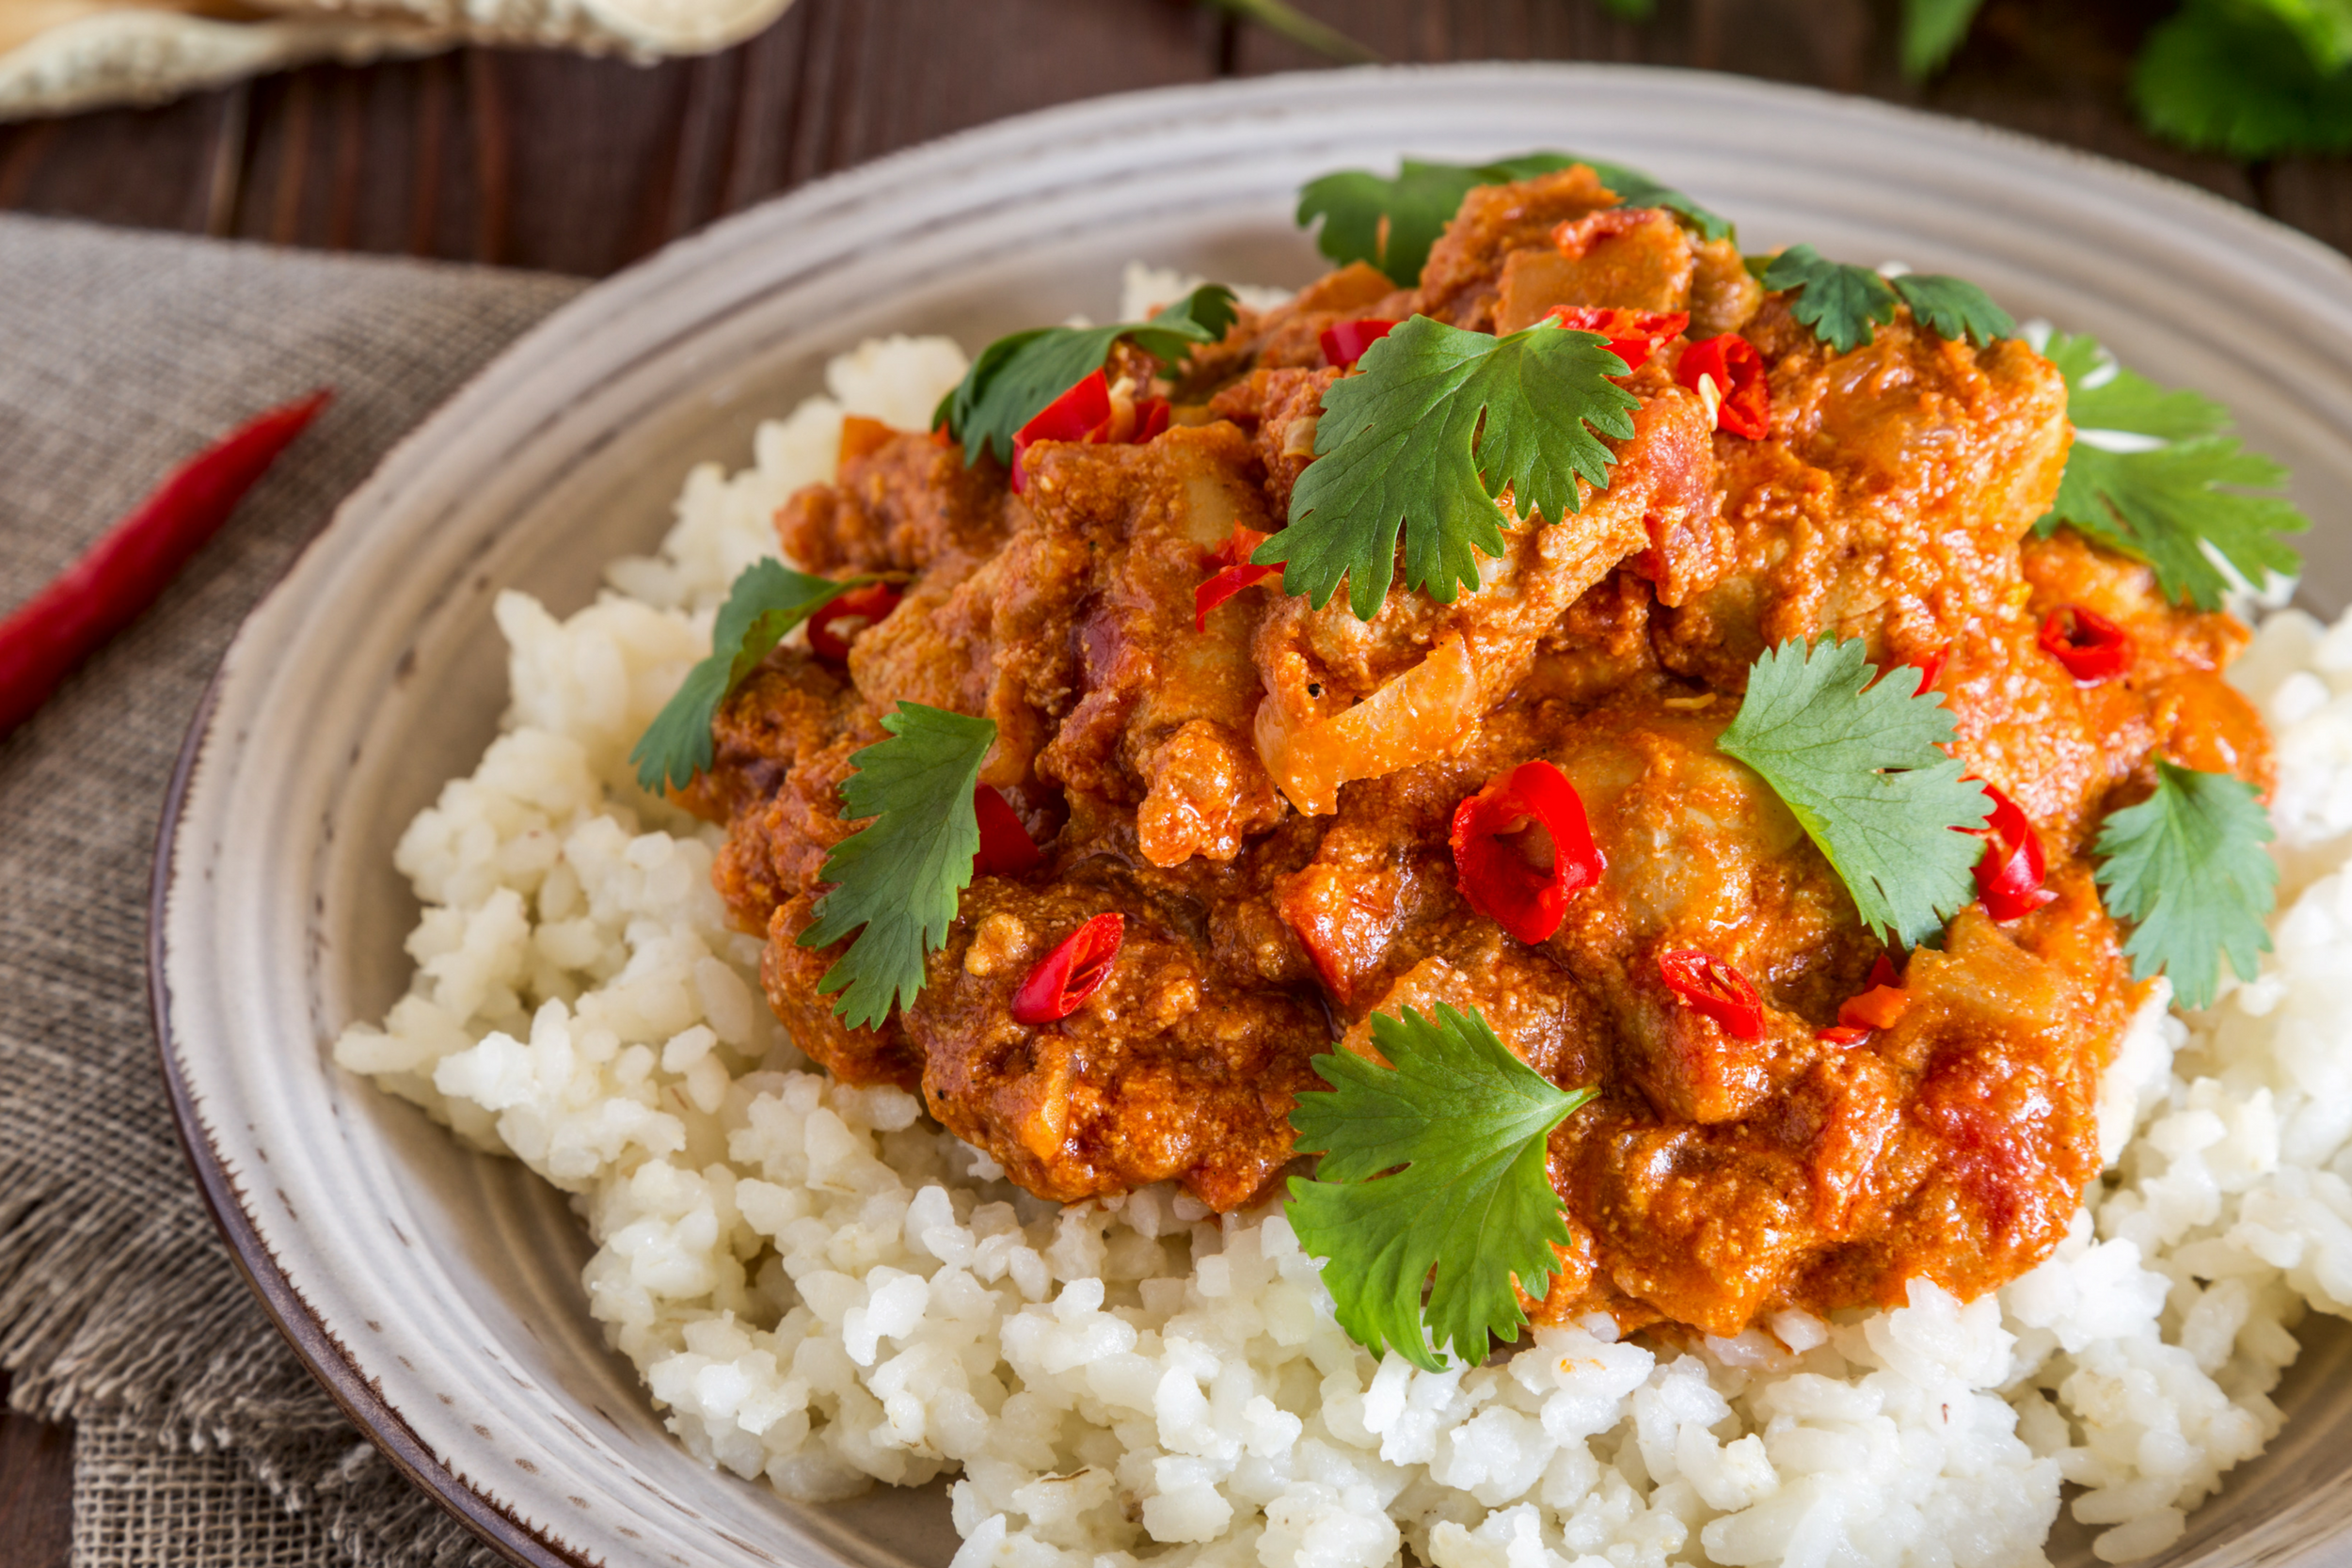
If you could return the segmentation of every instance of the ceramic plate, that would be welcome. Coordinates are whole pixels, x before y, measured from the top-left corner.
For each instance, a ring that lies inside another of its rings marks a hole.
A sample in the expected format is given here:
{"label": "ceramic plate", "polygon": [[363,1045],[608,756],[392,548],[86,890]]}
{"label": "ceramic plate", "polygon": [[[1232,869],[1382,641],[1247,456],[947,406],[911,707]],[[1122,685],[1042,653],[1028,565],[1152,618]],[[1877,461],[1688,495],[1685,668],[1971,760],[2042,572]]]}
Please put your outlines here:
{"label": "ceramic plate", "polygon": [[[2293,465],[2299,499],[2318,519],[2308,597],[2332,611],[2352,587],[2352,265],[2330,250],[2199,191],[2017,137],[1867,103],[1713,75],[1609,68],[1479,66],[1287,76],[1104,100],[1001,124],[868,166],[729,221],[578,297],[509,352],[387,459],[242,629],[190,737],[158,857],[153,992],[166,1069],[203,1186],[262,1299],[338,1400],[398,1464],[522,1563],[943,1564],[955,1547],[939,1490],[807,1509],[700,1465],[671,1441],[627,1366],[605,1351],[578,1278],[589,1247],[562,1198],[515,1164],[464,1153],[418,1113],[331,1066],[328,1045],[347,1021],[376,1019],[405,987],[415,903],[390,863],[401,827],[490,740],[506,694],[491,596],[515,585],[566,613],[591,597],[605,560],[655,543],[685,470],[701,458],[747,463],[753,426],[817,388],[823,359],[878,332],[948,331],[969,344],[1079,309],[1110,320],[1120,264],[1138,258],[1234,280],[1298,284],[1320,268],[1291,215],[1300,182],[1340,166],[1391,166],[1401,152],[1470,162],[1539,146],[1580,150],[1646,168],[1736,219],[1750,250],[1806,240],[1845,260],[1904,262],[1977,280],[2014,311],[2096,334],[2136,368],[2228,401],[2254,444]],[[2321,1329],[2280,1395],[2292,1416],[2278,1445],[2197,1516],[2180,1560],[2352,1562],[2352,1391],[2346,1338]],[[2062,1532],[2053,1555],[2088,1561],[2079,1535]]]}

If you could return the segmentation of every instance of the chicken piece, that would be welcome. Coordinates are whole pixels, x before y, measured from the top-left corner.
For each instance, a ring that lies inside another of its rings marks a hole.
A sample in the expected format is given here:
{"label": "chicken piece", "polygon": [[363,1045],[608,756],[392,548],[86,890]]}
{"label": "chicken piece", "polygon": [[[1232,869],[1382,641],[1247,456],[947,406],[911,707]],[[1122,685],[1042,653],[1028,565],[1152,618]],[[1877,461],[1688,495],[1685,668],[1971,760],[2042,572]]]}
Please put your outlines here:
{"label": "chicken piece", "polygon": [[[1581,594],[1628,556],[1712,503],[1708,485],[1711,458],[1706,416],[1696,398],[1654,375],[1632,383],[1645,399],[1634,414],[1634,436],[1615,446],[1618,461],[1605,491],[1580,483],[1581,509],[1559,521],[1520,526],[1506,514],[1506,555],[1486,562],[1479,587],[1442,604],[1397,581],[1373,622],[1359,621],[1341,594],[1315,610],[1302,597],[1284,598],[1261,623],[1254,648],[1271,712],[1261,716],[1261,757],[1266,756],[1269,732],[1281,745],[1336,720],[1393,682],[1442,657],[1465,657],[1475,685],[1463,705],[1471,722],[1524,679],[1545,637]],[[1464,728],[1442,714],[1432,713],[1424,739],[1406,747],[1391,767],[1441,754],[1458,741]],[[1318,786],[1287,784],[1301,804],[1323,809]],[[1376,769],[1368,762],[1341,777],[1365,777]],[[1286,772],[1269,763],[1279,783]]]}
{"label": "chicken piece", "polygon": [[1696,244],[1693,247],[1693,270],[1688,309],[1692,317],[1688,335],[1694,341],[1727,333],[1741,331],[1755,315],[1765,298],[1760,283],[1747,270],[1736,243],[1728,238]]}
{"label": "chicken piece", "polygon": [[1196,352],[1184,365],[1175,382],[1175,395],[1181,403],[1200,403],[1251,372],[1295,370],[1318,371],[1327,367],[1320,341],[1322,332],[1338,321],[1361,318],[1401,319],[1411,314],[1411,295],[1369,263],[1357,261],[1334,271],[1299,291],[1291,300],[1263,312],[1243,311],[1222,342]]}
{"label": "chicken piece", "polygon": [[1343,372],[1335,369],[1259,369],[1217,393],[1208,406],[1215,418],[1231,420],[1251,436],[1254,451],[1263,470],[1269,514],[1277,519],[1286,519],[1297,478],[1312,460],[1323,395]]}
{"label": "chicken piece", "polygon": [[[948,1130],[993,1156],[1029,1192],[1066,1202],[1173,1180],[1219,1212],[1247,1204],[1290,1159],[1289,1112],[1297,1094],[1317,1082],[1308,1061],[1328,1043],[1321,1008],[1283,992],[1232,986],[1212,957],[1136,883],[1113,875],[1032,886],[984,877],[968,891],[946,946],[931,957],[925,990],[905,1015],[905,1032],[922,1054],[922,1086],[930,1110]],[[1021,1023],[1009,1005],[1031,968],[1092,915],[1114,909],[1124,914],[1124,941],[1106,984],[1068,1018],[1038,1026]]]}
{"label": "chicken piece", "polygon": [[1688,310],[1695,262],[1692,243],[1672,214],[1661,209],[1613,207],[1592,212],[1565,225],[1551,244],[1514,251],[1505,258],[1499,281],[1492,326],[1498,334],[1514,332],[1534,324],[1559,306],[1586,306],[1659,312]]}
{"label": "chicken piece", "polygon": [[834,484],[807,486],[788,499],[774,521],[784,557],[809,572],[828,576],[852,572],[919,572],[948,556],[981,559],[1000,546],[1012,526],[1003,468],[989,457],[967,467],[961,447],[934,441],[928,434],[894,431],[870,450],[846,457]]}
{"label": "chicken piece", "polygon": [[[1041,777],[1069,789],[1136,804],[1139,850],[1154,865],[1171,865],[1197,854],[1230,861],[1246,834],[1269,827],[1282,809],[1251,742],[1251,717],[1260,696],[1248,647],[1265,595],[1247,593],[1220,608],[1197,630],[1193,591],[1215,568],[1214,552],[1241,530],[1271,531],[1249,445],[1234,425],[1174,429],[1145,446],[1057,446],[1039,449],[1030,487],[1036,534],[1062,555],[1085,547],[1091,568],[1062,618],[1040,617],[1016,626],[1009,611],[995,658],[999,674],[1073,657],[1072,701],[1036,764]],[[1025,553],[1008,551],[1005,593],[1025,591]]]}
{"label": "chicken piece", "polygon": [[1619,204],[1590,168],[1581,165],[1514,183],[1475,187],[1470,194],[1428,256],[1409,313],[1423,313],[1459,328],[1492,330],[1505,261],[1515,252],[1549,246],[1552,230],[1559,225]]}
{"label": "chicken piece", "polygon": [[[2069,443],[2064,385],[2056,369],[2021,341],[2003,340],[1980,350],[1939,338],[1900,314],[1867,344],[1835,356],[1774,299],[1748,328],[1771,370],[1772,434],[1761,440],[1716,436],[1721,516],[1731,532],[1727,559],[1706,538],[1664,541],[1658,568],[1661,656],[1669,666],[1723,690],[1744,690],[1747,668],[1767,645],[1828,631],[1867,639],[1874,658],[1911,659],[1947,643],[1989,609],[2006,605],[2018,583],[2016,544],[2055,496]],[[1673,559],[1678,543],[1706,555],[1704,560]]]}

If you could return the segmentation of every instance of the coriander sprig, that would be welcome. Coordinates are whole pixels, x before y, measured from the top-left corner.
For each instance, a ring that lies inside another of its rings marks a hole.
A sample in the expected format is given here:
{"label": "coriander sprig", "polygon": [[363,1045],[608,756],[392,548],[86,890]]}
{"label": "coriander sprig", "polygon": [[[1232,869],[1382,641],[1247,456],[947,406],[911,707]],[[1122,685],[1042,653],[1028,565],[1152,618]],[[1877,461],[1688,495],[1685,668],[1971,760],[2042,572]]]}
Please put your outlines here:
{"label": "coriander sprig", "polygon": [[1873,341],[1876,325],[1892,322],[1899,302],[1909,306],[1919,324],[1948,341],[1966,341],[1979,346],[2016,334],[2016,323],[1978,286],[1943,275],[1899,274],[1889,277],[1867,267],[1829,261],[1811,245],[1800,244],[1773,256],[1759,276],[1764,288],[1791,294],[1790,312],[1838,354]]}
{"label": "coriander sprig", "polygon": [[1740,712],[1717,740],[1718,749],[1753,768],[1783,800],[1842,879],[1864,923],[1884,940],[1915,946],[1976,896],[1970,872],[1983,847],[1971,833],[1984,826],[1993,803],[1980,784],[1962,778],[1962,764],[1941,749],[1953,739],[1957,725],[1939,692],[1919,691],[1900,675],[1880,681],[1860,640],[1836,641],[1826,636],[1810,645],[1792,639],[1756,658]]}
{"label": "coriander sprig", "polygon": [[1178,362],[1198,346],[1219,341],[1236,318],[1234,293],[1223,284],[1207,283],[1142,323],[1125,323],[1098,327],[1052,327],[1029,329],[994,341],[977,356],[961,382],[939,403],[932,420],[963,445],[967,466],[977,462],[983,450],[993,453],[999,462],[1010,464],[1015,436],[1033,418],[1103,365],[1115,343],[1123,338],[1166,362]]}
{"label": "coriander sprig", "polygon": [[711,655],[695,665],[629,753],[641,787],[657,794],[666,786],[683,788],[714,763],[713,722],[725,697],[789,631],[844,593],[875,580],[867,576],[833,580],[798,572],[772,559],[762,559],[746,567],[735,580],[714,624]]}
{"label": "coriander sprig", "polygon": [[1400,1017],[1374,1014],[1371,1041],[1391,1065],[1385,1068],[1343,1050],[1314,1057],[1311,1065],[1332,1092],[1301,1095],[1291,1116],[1299,1151],[1322,1153],[1315,1179],[1292,1178],[1286,1214],[1307,1252],[1329,1261],[1324,1275],[1342,1327],[1375,1355],[1390,1347],[1424,1370],[1442,1370],[1441,1350],[1472,1366],[1486,1358],[1490,1338],[1514,1338],[1526,1321],[1514,1287],[1540,1298],[1570,1238],[1547,1171],[1546,1144],[1552,1128],[1596,1097],[1597,1089],[1560,1090],[1512,1053],[1480,1014],[1439,1005],[1431,1018],[1406,1007]]}
{"label": "coriander sprig", "polygon": [[2101,545],[2149,563],[2167,595],[2207,610],[2218,607],[2231,582],[2216,557],[2257,588],[2271,572],[2294,575],[2301,560],[2280,536],[2306,531],[2310,520],[2280,491],[2288,479],[2284,466],[2239,446],[2226,406],[2194,392],[2166,389],[2118,364],[2096,341],[2056,333],[2043,350],[2066,379],[2069,420],[2077,431],[2053,507],[2035,526],[2042,534],[2066,523]]}
{"label": "coriander sprig", "polygon": [[2137,981],[2163,973],[2171,978],[2179,1006],[2197,1009],[2212,1003],[2224,954],[2240,979],[2254,979],[2260,953],[2272,949],[2266,922],[2275,905],[2278,868],[2265,847],[2275,833],[2254,787],[2230,775],[2187,769],[2158,759],[2156,788],[2149,800],[2107,816],[2095,847],[2103,859],[2096,875],[2111,911],[2135,925],[2125,947]]}
{"label": "coriander sprig", "polygon": [[824,946],[856,931],[856,938],[818,982],[819,994],[840,991],[834,1013],[854,1027],[880,1024],[894,1006],[910,1003],[924,986],[926,956],[945,943],[981,844],[975,800],[980,766],[997,736],[995,722],[904,701],[880,721],[893,738],[864,748],[850,758],[853,773],[840,785],[845,817],[873,819],[833,848],[819,874],[832,887],[817,901],[814,922],[797,940],[802,946]]}
{"label": "coriander sprig", "polygon": [[1283,590],[1323,607],[1345,578],[1353,614],[1367,622],[1377,614],[1391,586],[1400,529],[1404,537],[1406,585],[1450,603],[1461,587],[1477,587],[1479,555],[1500,556],[1504,548],[1499,496],[1508,487],[1519,515],[1554,521],[1580,509],[1579,480],[1605,488],[1616,458],[1601,436],[1632,437],[1638,399],[1616,383],[1626,367],[1599,334],[1565,329],[1549,321],[1501,339],[1416,316],[1389,333],[1324,394],[1313,461],[1303,470],[1293,492],[1288,525],[1252,553],[1253,564],[1285,564]]}

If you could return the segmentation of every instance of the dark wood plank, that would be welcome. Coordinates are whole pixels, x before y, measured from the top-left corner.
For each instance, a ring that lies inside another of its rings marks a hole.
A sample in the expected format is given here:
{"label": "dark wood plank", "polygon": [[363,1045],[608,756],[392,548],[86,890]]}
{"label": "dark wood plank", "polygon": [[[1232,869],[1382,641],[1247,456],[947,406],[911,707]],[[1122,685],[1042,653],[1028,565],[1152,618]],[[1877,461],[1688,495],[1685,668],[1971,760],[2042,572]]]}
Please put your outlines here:
{"label": "dark wood plank", "polygon": [[0,1555],[14,1568],[67,1568],[70,1556],[72,1511],[72,1444],[70,1429],[38,1422],[6,1411],[8,1378],[0,1373]]}

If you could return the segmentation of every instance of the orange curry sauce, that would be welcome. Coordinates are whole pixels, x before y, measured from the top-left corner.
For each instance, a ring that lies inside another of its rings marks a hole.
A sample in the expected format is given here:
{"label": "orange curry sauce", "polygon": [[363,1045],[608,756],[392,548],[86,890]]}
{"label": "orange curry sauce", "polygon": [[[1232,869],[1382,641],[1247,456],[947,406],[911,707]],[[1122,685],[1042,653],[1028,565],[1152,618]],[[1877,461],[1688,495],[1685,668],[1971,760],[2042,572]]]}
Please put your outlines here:
{"label": "orange curry sauce", "polygon": [[[2270,785],[2267,736],[2219,673],[2247,637],[2235,621],[2169,606],[2145,570],[2070,533],[2036,539],[2071,443],[2060,374],[2024,341],[1947,342],[1899,316],[1868,344],[1836,356],[1751,279],[1729,243],[1697,244],[1664,212],[1626,210],[1582,167],[1471,193],[1412,292],[1359,264],[1329,275],[1159,381],[1177,425],[1145,445],[1038,444],[1017,497],[1003,468],[921,434],[857,430],[836,483],[797,494],[776,519],[784,554],[812,572],[905,574],[904,600],[854,640],[845,667],[781,647],[723,706],[716,767],[685,800],[730,831],[717,882],[739,923],[767,936],[766,991],[803,1049],[843,1079],[918,1087],[934,1116],[1037,1195],[1068,1201],[1172,1180],[1220,1212],[1261,1196],[1293,1158],[1287,1116],[1320,1051],[1367,1048],[1366,1016],[1407,1005],[1474,1006],[1536,1071],[1600,1095],[1551,1136],[1550,1168],[1574,1240],[1538,1320],[1595,1311],[1729,1335],[1772,1309],[1897,1303],[1915,1275],[1970,1298],[2032,1267],[2060,1239],[2097,1164],[2097,1080],[2140,997],[2084,858],[2105,814],[2148,794],[2157,756]],[[1329,382],[1317,337],[1336,320],[1427,315],[1466,329],[1512,331],[1562,304],[1691,313],[1690,340],[1740,331],[1769,367],[1770,436],[1727,436],[1671,374],[1672,344],[1625,381],[1642,402],[1608,486],[1558,523],[1511,529],[1481,588],[1446,606],[1398,586],[1372,624],[1260,585],[1232,595],[1196,631],[1194,593],[1239,529],[1279,528]],[[1883,667],[1946,655],[1936,684],[1958,715],[1960,758],[2025,810],[2048,847],[2050,903],[2005,925],[1972,905],[1933,947],[1893,956],[1909,1006],[1853,1043],[1820,1038],[1883,956],[1833,870],[1766,784],[1714,748],[1766,646],[1826,632],[1863,639]],[[918,999],[878,1029],[846,1029],[815,988],[839,950],[802,948],[827,849],[847,835],[837,788],[900,699],[993,718],[1000,737],[984,768],[1045,852],[1032,872],[976,878]],[[1540,945],[1520,942],[1463,899],[1447,836],[1460,800],[1533,758],[1554,762],[1580,793],[1608,868]],[[1066,1020],[1026,1026],[1009,1005],[1033,966],[1091,916],[1121,913],[1126,936],[1108,981]],[[1695,947],[1740,970],[1766,1004],[1759,1038],[1737,1040],[1663,985],[1659,955]],[[2112,679],[2082,684],[2036,641],[2046,615],[2083,606],[2129,632],[2131,661]],[[1332,721],[1417,671],[1416,712],[1454,716],[1370,745]],[[1123,347],[1109,369],[1146,388],[1160,367]]]}

